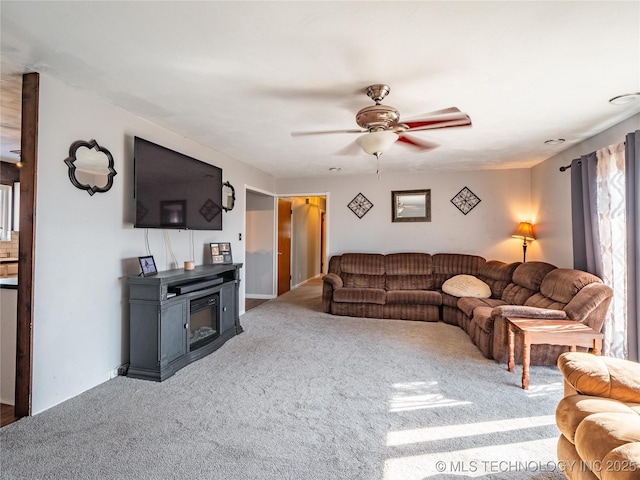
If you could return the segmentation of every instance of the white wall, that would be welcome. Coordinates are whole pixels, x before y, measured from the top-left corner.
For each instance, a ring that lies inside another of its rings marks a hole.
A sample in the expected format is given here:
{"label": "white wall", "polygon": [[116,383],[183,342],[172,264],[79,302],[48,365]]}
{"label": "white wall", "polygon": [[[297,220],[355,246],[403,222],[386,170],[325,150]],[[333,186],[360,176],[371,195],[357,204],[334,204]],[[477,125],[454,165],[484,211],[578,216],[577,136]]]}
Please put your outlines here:
{"label": "white wall", "polygon": [[271,298],[275,297],[274,276],[275,226],[275,201],[274,197],[249,190],[246,190],[246,263],[245,267],[246,281],[246,296],[253,298]]}
{"label": "white wall", "polygon": [[[208,242],[230,241],[235,262],[244,262],[244,242],[237,239],[240,232],[244,235],[245,194],[243,185],[247,183],[268,191],[275,191],[275,180],[269,175],[130,114],[99,99],[69,87],[46,75],[40,75],[40,90],[37,189],[33,369],[33,414],[41,412],[108,379],[117,367],[128,361],[128,308],[126,276],[138,273],[137,257],[145,254],[145,231],[131,227],[133,136],[138,136],[223,168],[224,178],[237,188],[237,202],[233,211],[224,214],[224,231],[194,231],[195,264],[203,263]],[[69,147],[74,141],[95,139],[113,155],[117,172],[110,192],[90,196],[70,183],[64,159],[68,156]],[[159,269],[164,271],[173,265],[161,230],[149,230],[149,243]],[[190,233],[182,231],[170,231],[170,240],[179,265],[190,257]],[[241,284],[240,310],[244,311],[244,280]]]}
{"label": "white wall", "polygon": [[[530,218],[530,169],[513,169],[507,170],[413,172],[409,174],[385,173],[380,181],[373,172],[368,176],[350,176],[338,174],[324,177],[285,179],[277,180],[277,192],[291,194],[309,192],[328,192],[327,205],[327,256],[347,252],[384,252],[421,251],[431,253],[451,252],[477,254],[489,259],[497,259],[508,262],[522,260],[522,243],[510,237],[518,222]],[[397,190],[424,189],[431,189],[431,222],[409,223],[391,223],[391,192]],[[466,217],[450,201],[465,185],[482,200]],[[359,192],[364,194],[375,206],[360,220],[347,206]],[[534,242],[527,252],[527,260],[541,260],[539,249]]]}
{"label": "white wall", "polygon": [[559,167],[569,165],[573,159],[607,146],[624,142],[626,134],[640,129],[640,113],[630,118],[584,141],[569,148],[532,168],[531,173],[532,209],[536,225],[536,241],[532,244],[538,247],[541,257],[550,263],[563,268],[573,268],[571,201],[571,171],[559,172]]}

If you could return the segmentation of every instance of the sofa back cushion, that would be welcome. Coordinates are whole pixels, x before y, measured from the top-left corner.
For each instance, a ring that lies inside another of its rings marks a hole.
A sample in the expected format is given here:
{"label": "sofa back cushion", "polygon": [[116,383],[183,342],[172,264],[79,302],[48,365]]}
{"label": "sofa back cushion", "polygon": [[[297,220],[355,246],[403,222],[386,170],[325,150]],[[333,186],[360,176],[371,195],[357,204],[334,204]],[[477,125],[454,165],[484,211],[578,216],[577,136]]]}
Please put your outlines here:
{"label": "sofa back cushion", "polygon": [[443,283],[448,279],[459,274],[465,274],[477,276],[481,266],[485,264],[486,260],[482,257],[473,255],[459,254],[441,254],[432,255],[433,265],[433,289],[441,289]]}
{"label": "sofa back cushion", "polygon": [[512,282],[513,273],[518,266],[521,265],[521,262],[509,263],[510,264],[495,260],[489,260],[481,266],[477,275],[478,278],[490,286],[492,294],[491,297],[496,299],[500,299],[507,285]]}
{"label": "sofa back cushion", "polygon": [[354,253],[348,253],[342,255],[340,263],[340,275],[343,280],[344,287],[351,288],[373,288],[384,289],[385,285],[385,264],[384,255],[378,254]]}
{"label": "sofa back cushion", "polygon": [[[516,267],[513,273],[512,281],[504,290],[502,296],[502,300],[509,304],[518,305],[524,305],[527,300],[534,295],[539,292],[541,283],[549,272],[558,268],[553,265],[543,262],[537,262],[533,261],[531,262],[523,263]],[[552,307],[542,307],[545,308],[554,308]]]}
{"label": "sofa back cushion", "polygon": [[578,292],[587,285],[594,283],[602,283],[600,278],[590,273],[582,271],[571,269],[558,268],[548,274],[544,279],[540,287],[540,293],[545,296],[558,302],[561,302],[565,304],[569,303]]}
{"label": "sofa back cushion", "polygon": [[388,291],[398,290],[433,290],[432,257],[430,254],[418,253],[394,253],[385,256],[386,286]]}
{"label": "sofa back cushion", "polygon": [[527,299],[524,305],[542,308],[555,309],[563,309],[583,287],[591,283],[602,283],[599,278],[589,273],[577,270],[569,269],[554,269],[546,275],[540,286],[540,291]]}

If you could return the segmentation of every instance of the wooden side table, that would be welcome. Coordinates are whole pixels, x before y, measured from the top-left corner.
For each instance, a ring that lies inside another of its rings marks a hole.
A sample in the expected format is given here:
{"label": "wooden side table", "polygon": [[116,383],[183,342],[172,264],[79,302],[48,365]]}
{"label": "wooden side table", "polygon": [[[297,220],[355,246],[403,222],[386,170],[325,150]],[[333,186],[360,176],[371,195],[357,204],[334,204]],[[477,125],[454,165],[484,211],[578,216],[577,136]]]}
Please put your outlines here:
{"label": "wooden side table", "polygon": [[522,365],[523,363],[522,388],[526,390],[529,386],[530,353],[532,344],[544,344],[569,346],[570,351],[575,351],[577,346],[592,348],[595,355],[600,355],[604,334],[596,331],[581,322],[570,320],[548,320],[521,318],[507,318],[508,332],[508,371],[513,373],[515,366],[515,335],[520,334],[523,340]]}

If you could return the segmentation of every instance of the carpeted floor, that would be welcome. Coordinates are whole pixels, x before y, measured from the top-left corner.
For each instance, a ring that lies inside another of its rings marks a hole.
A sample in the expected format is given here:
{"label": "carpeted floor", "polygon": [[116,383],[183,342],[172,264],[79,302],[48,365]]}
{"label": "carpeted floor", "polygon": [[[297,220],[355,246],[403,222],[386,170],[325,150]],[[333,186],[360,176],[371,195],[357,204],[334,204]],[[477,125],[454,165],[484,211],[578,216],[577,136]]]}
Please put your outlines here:
{"label": "carpeted floor", "polygon": [[45,412],[0,429],[1,479],[261,479],[330,480],[511,479],[562,480],[554,451],[558,433],[554,420],[555,407],[562,394],[562,378],[555,367],[532,367],[530,391],[520,389],[520,368],[512,375],[503,366],[483,358],[462,330],[446,324],[338,317],[321,313],[319,281],[315,280],[251,310],[240,318],[245,332],[209,356],[189,366],[161,384],[120,376]]}

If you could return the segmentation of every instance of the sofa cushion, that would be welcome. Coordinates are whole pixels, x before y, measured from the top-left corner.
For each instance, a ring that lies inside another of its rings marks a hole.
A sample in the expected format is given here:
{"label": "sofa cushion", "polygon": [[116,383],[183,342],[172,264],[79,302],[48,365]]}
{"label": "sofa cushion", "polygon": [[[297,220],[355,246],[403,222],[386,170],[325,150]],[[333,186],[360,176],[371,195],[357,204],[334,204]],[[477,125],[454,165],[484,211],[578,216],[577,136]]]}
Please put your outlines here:
{"label": "sofa cushion", "polygon": [[[540,285],[547,274],[557,267],[544,262],[528,262],[520,265],[514,270],[512,282],[504,290],[501,298],[508,304],[517,305],[524,305],[527,300],[534,295],[539,292]],[[530,305],[533,306],[539,306],[542,308],[551,308],[546,305]]]}
{"label": "sofa cushion", "polygon": [[480,266],[477,277],[489,285],[491,289],[493,298],[501,298],[504,290],[508,284],[512,282],[513,273],[518,266],[521,265],[521,262],[507,263],[495,260],[491,260]]}
{"label": "sofa cushion", "polygon": [[546,309],[563,310],[566,304],[556,301],[540,293],[536,293],[529,297],[524,303],[525,306]]}
{"label": "sofa cushion", "polygon": [[[577,452],[587,465],[599,465],[609,452],[623,445],[640,441],[640,416],[633,413],[603,412],[592,414],[583,420],[577,427],[575,437],[575,444]],[[602,464],[602,470],[608,469],[606,465]],[[624,471],[621,465],[618,471]],[[635,476],[629,478],[638,478],[635,470]],[[607,470],[612,470],[616,467],[613,466]],[[622,478],[616,476],[612,478]]]}
{"label": "sofa cushion", "polygon": [[555,269],[546,275],[540,286],[540,293],[545,296],[560,303],[567,304],[584,287],[592,283],[603,283],[598,277],[589,273],[572,269]]}
{"label": "sofa cushion", "polygon": [[474,309],[472,313],[472,322],[476,324],[480,329],[487,333],[493,332],[494,328],[494,320],[491,315],[492,307],[479,306]]}
{"label": "sofa cushion", "polygon": [[462,312],[469,317],[471,317],[475,308],[481,306],[488,307],[492,308],[496,306],[493,303],[502,301],[495,299],[488,299],[469,297],[458,298],[457,306]]}
{"label": "sofa cushion", "polygon": [[532,261],[520,265],[513,271],[513,282],[535,292],[539,291],[542,282],[549,272],[558,268],[553,265],[543,262]]}
{"label": "sofa cushion", "polygon": [[461,298],[450,295],[444,292],[441,292],[442,301],[442,305],[444,305],[457,308],[457,303],[460,299]]}
{"label": "sofa cushion", "polygon": [[566,305],[564,309],[569,317],[575,320],[583,322],[592,328],[597,331],[601,331],[607,310],[612,300],[613,291],[609,286],[595,282],[582,288],[570,302]]}
{"label": "sofa cushion", "polygon": [[576,352],[568,352],[558,358],[557,364],[567,383],[577,391],[586,395],[594,395],[607,397],[626,402],[640,403],[640,363],[628,361],[611,357],[605,357]]}
{"label": "sofa cushion", "polygon": [[385,303],[386,293],[384,289],[368,288],[342,288],[334,291],[333,300],[339,303],[370,303],[384,305]]}
{"label": "sofa cushion", "polygon": [[489,298],[492,292],[490,288],[486,283],[472,275],[461,274],[452,277],[445,281],[442,286],[442,290],[448,294],[461,297]]}
{"label": "sofa cushion", "polygon": [[432,258],[430,254],[418,253],[397,253],[385,255],[386,290],[433,290],[432,262]]}
{"label": "sofa cushion", "polygon": [[[551,270],[544,278],[540,286],[540,292],[533,295],[525,301],[525,305],[542,308],[555,309],[564,309],[575,297],[583,288],[592,284],[602,285],[601,280],[596,276],[586,272],[572,269],[558,269]],[[584,320],[585,314],[580,317],[581,313],[588,313],[592,309],[584,308],[575,309],[573,318],[577,320]],[[593,304],[599,304],[602,302],[598,301]],[[585,307],[584,303],[581,307]]]}
{"label": "sofa cushion", "polygon": [[613,468],[608,468],[602,471],[601,480],[638,480],[640,469],[640,442],[634,442],[630,443],[626,443],[610,451],[603,459],[602,464]]}
{"label": "sofa cushion", "polygon": [[456,275],[461,274],[477,275],[480,268],[486,261],[483,257],[473,255],[461,254],[436,254],[432,256],[433,266],[434,289],[441,289],[443,283],[449,278]]}
{"label": "sofa cushion", "polygon": [[392,291],[388,291],[386,295],[386,304],[410,304],[433,305],[440,305],[442,301],[442,298],[439,292],[426,290],[396,290]]}
{"label": "sofa cushion", "polygon": [[384,275],[385,271],[384,255],[380,254],[356,253],[347,253],[342,255],[340,265],[341,272],[356,274],[377,275]]}
{"label": "sofa cushion", "polygon": [[384,280],[385,269],[384,256],[380,254],[348,253],[342,255],[340,265],[341,275],[345,287],[350,288],[371,288],[384,289],[385,278]]}
{"label": "sofa cushion", "polygon": [[606,398],[578,394],[565,397],[561,399],[556,408],[555,416],[557,425],[562,434],[573,443],[575,442],[575,435],[577,427],[584,419],[593,414],[605,412],[612,413],[635,414],[633,410],[622,402]]}
{"label": "sofa cushion", "polygon": [[501,298],[506,304],[515,305],[522,305],[532,296],[537,292],[526,288],[522,286],[515,283],[510,283],[504,290]]}

